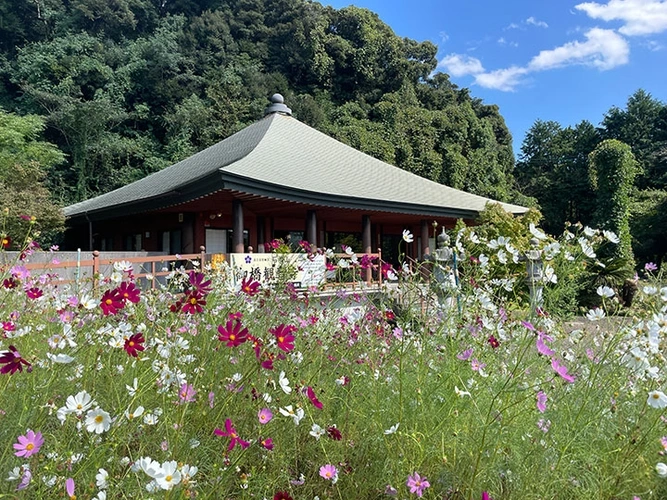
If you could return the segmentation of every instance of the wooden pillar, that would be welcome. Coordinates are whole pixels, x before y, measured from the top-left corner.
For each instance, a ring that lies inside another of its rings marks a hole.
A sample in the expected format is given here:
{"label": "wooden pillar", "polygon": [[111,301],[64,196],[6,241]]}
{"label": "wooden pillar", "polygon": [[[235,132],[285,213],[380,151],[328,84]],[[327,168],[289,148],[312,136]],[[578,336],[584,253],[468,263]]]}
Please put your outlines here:
{"label": "wooden pillar", "polygon": [[256,221],[257,231],[257,252],[262,253],[266,252],[265,247],[266,238],[265,233],[266,225],[264,217],[257,217]]}
{"label": "wooden pillar", "polygon": [[427,220],[421,220],[421,249],[422,259],[424,259],[426,255],[430,255],[429,238],[429,224]]}
{"label": "wooden pillar", "polygon": [[364,253],[372,253],[371,230],[371,220],[369,215],[362,215],[362,245]]}
{"label": "wooden pillar", "polygon": [[236,253],[244,253],[244,226],[243,205],[240,200],[233,200],[232,210],[233,228],[233,237],[232,241],[233,251]]}
{"label": "wooden pillar", "polygon": [[[372,253],[371,230],[371,220],[369,215],[362,215],[362,242],[363,252],[367,254]],[[372,271],[370,267],[366,271],[365,281],[370,284],[372,277]]]}
{"label": "wooden pillar", "polygon": [[310,210],[307,212],[306,225],[306,239],[312,246],[317,247],[317,216],[315,210]]}

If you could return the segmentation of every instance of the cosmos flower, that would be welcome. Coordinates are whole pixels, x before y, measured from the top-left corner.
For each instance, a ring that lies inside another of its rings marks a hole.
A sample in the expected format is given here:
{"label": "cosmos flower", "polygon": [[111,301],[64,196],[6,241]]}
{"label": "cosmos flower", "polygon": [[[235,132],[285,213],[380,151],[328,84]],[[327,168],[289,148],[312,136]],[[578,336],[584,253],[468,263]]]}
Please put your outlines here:
{"label": "cosmos flower", "polygon": [[231,437],[230,442],[227,451],[231,451],[237,444],[241,446],[242,449],[249,447],[250,443],[239,438],[238,434],[233,425],[231,420],[228,418],[225,422],[225,429],[224,431],[218,428],[214,429],[214,434],[218,436],[225,437]]}
{"label": "cosmos flower", "polygon": [[138,357],[138,352],[144,351],[145,347],[144,348],[143,344],[145,340],[142,333],[136,333],[126,339],[123,347],[127,354],[134,357]]}
{"label": "cosmos flower", "polygon": [[9,350],[0,352],[0,365],[5,365],[0,368],[0,374],[5,374],[9,373],[11,375],[18,371],[22,372],[24,365],[28,367],[28,371],[30,371],[32,365],[28,361],[24,359],[14,345],[10,345]]}
{"label": "cosmos flower", "polygon": [[323,478],[327,480],[331,480],[335,484],[338,478],[338,470],[333,464],[327,464],[320,467],[319,471],[319,475]]}
{"label": "cosmos flower", "polygon": [[410,490],[410,493],[415,493],[418,497],[422,497],[424,489],[430,487],[430,483],[428,482],[426,477],[422,477],[416,472],[415,472],[407,478],[406,484]]}
{"label": "cosmos flower", "polygon": [[13,444],[13,448],[17,450],[14,454],[19,457],[27,458],[39,452],[44,440],[40,431],[36,433],[28,428],[26,434],[18,437],[18,443]]}

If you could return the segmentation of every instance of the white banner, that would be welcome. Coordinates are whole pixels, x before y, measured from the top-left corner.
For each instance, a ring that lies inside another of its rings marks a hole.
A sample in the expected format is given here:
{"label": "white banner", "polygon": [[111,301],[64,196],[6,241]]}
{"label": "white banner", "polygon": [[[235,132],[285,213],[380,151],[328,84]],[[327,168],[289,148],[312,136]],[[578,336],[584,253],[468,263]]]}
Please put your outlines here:
{"label": "white banner", "polygon": [[233,276],[234,284],[238,284],[244,279],[251,278],[263,284],[271,284],[277,281],[279,273],[294,270],[293,276],[289,276],[288,281],[298,288],[305,288],[319,285],[324,281],[326,270],[325,255],[311,255],[296,253],[285,254],[267,253],[231,253],[230,258],[230,264],[233,270]]}

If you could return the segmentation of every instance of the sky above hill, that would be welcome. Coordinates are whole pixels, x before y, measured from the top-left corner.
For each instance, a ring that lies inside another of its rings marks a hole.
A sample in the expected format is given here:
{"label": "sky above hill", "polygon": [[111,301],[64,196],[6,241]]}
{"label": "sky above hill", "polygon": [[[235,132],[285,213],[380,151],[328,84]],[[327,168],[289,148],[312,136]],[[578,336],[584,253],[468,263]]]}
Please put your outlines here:
{"label": "sky above hill", "polygon": [[429,40],[438,46],[438,70],[449,74],[453,83],[470,88],[472,96],[483,99],[486,104],[497,104],[513,136],[515,155],[520,156],[520,146],[527,131],[537,119],[558,121],[564,127],[587,120],[597,126],[612,106],[624,108],[630,95],[641,88],[663,102],[667,102],[667,0],[610,0],[595,2],[558,0],[323,0],[323,4],[339,9],[351,5],[366,8],[374,12],[400,36],[422,41]]}

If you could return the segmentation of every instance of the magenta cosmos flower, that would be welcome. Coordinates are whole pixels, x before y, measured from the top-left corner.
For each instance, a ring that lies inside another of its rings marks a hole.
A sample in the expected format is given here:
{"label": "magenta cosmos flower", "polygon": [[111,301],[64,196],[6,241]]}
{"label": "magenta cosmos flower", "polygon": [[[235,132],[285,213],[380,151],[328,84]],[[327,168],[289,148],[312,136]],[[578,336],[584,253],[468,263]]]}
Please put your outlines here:
{"label": "magenta cosmos flower", "polygon": [[0,368],[0,374],[7,374],[5,373],[13,374],[17,371],[22,371],[25,364],[28,368],[29,372],[32,365],[28,361],[24,359],[14,346],[10,345],[8,351],[0,351],[0,365],[5,365]]}
{"label": "magenta cosmos flower", "polygon": [[430,483],[428,482],[426,477],[422,477],[416,472],[415,472],[407,478],[406,484],[410,490],[410,493],[415,493],[418,497],[422,497],[424,489],[430,487]]}
{"label": "magenta cosmos flower", "polygon": [[129,282],[122,282],[117,289],[117,291],[123,301],[128,301],[134,303],[138,303],[140,300],[140,290],[136,287],[135,283]]}
{"label": "magenta cosmos flower", "polygon": [[18,443],[14,444],[13,446],[16,451],[15,456],[27,458],[39,452],[40,449],[44,442],[41,432],[36,433],[29,429],[28,428],[26,435],[18,436]]}
{"label": "magenta cosmos flower", "polygon": [[239,438],[237,432],[233,426],[231,419],[226,419],[225,424],[225,429],[224,431],[218,428],[214,429],[214,434],[218,436],[225,437],[230,437],[231,439],[228,447],[228,451],[230,451],[238,444],[244,449],[248,447],[250,443]]}
{"label": "magenta cosmos flower", "polygon": [[315,407],[319,409],[323,409],[323,405],[318,399],[314,391],[311,386],[307,386],[307,395],[310,400]]}
{"label": "magenta cosmos flower", "polygon": [[291,352],[294,348],[294,342],[295,338],[293,334],[296,330],[296,326],[290,325],[280,324],[279,326],[269,329],[269,332],[275,336],[278,348],[286,352]]}
{"label": "magenta cosmos flower", "polygon": [[100,302],[100,306],[105,316],[110,315],[114,315],[120,310],[124,308],[124,303],[123,299],[117,288],[113,290],[107,290],[103,295]]}
{"label": "magenta cosmos flower", "polygon": [[228,320],[225,326],[221,325],[218,326],[218,331],[219,333],[218,338],[221,342],[225,342],[225,345],[229,347],[236,347],[247,340],[248,340],[248,329],[244,327],[239,320],[231,321],[233,320]]}

